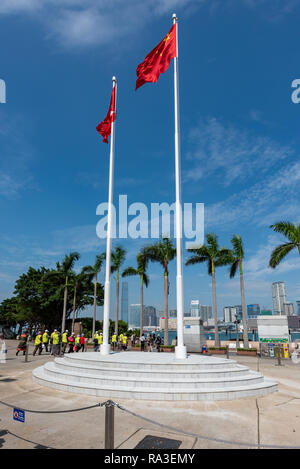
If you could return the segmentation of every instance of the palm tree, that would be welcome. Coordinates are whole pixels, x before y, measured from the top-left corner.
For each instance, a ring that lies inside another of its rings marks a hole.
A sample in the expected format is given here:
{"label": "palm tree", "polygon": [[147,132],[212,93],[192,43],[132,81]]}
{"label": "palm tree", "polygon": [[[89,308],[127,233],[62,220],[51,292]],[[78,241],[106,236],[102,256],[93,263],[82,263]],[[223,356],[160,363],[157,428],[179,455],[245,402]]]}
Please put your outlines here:
{"label": "palm tree", "polygon": [[176,254],[176,249],[172,241],[168,238],[164,238],[152,246],[144,247],[144,252],[146,256],[150,261],[154,262],[158,262],[162,265],[164,273],[164,316],[165,320],[164,339],[164,345],[169,345],[168,326],[168,304],[169,286],[169,282],[168,275],[169,277],[168,266],[169,262],[175,258]]}
{"label": "palm tree", "polygon": [[244,252],[242,239],[240,235],[234,235],[231,240],[233,248],[233,257],[231,261],[230,274],[230,278],[234,278],[238,268],[239,268],[240,272],[240,284],[242,307],[242,311],[243,333],[243,337],[244,347],[249,348],[247,319],[245,297],[244,285],[242,264],[244,257]]}
{"label": "palm tree", "polygon": [[283,234],[288,240],[288,242],[280,245],[272,251],[269,263],[269,266],[273,269],[277,267],[287,254],[297,247],[299,255],[300,253],[300,224],[293,224],[290,222],[286,222],[282,221],[274,224],[270,226],[276,232]]}
{"label": "palm tree", "polygon": [[199,248],[195,249],[187,249],[190,253],[194,254],[186,263],[186,265],[190,265],[207,262],[208,266],[208,274],[212,276],[213,298],[214,315],[215,329],[215,344],[218,348],[220,345],[219,335],[218,328],[218,317],[217,313],[216,292],[215,269],[216,267],[223,266],[228,264],[232,258],[232,253],[230,249],[226,248],[220,248],[218,244],[217,237],[214,233],[207,233],[206,238],[207,244]]}
{"label": "palm tree", "polygon": [[143,332],[143,287],[144,283],[147,288],[149,284],[149,279],[146,273],[148,259],[143,249],[137,256],[137,268],[129,267],[122,272],[122,277],[133,276],[140,276],[140,306],[141,304],[140,313],[140,336],[142,336]]}
{"label": "palm tree", "polygon": [[84,273],[91,274],[94,276],[94,293],[93,314],[93,321],[92,332],[92,336],[93,338],[95,333],[96,317],[97,295],[97,285],[98,275],[100,272],[103,263],[106,257],[106,256],[105,252],[101,254],[96,256],[96,260],[94,265],[92,266],[87,266],[83,268]]}
{"label": "palm tree", "polygon": [[73,287],[74,291],[73,302],[73,307],[72,328],[72,332],[74,332],[75,315],[76,307],[80,306],[81,305],[77,305],[77,293],[81,290],[85,293],[87,293],[88,288],[90,285],[91,280],[92,281],[94,274],[93,272],[88,272],[86,271],[86,267],[83,267],[80,273],[72,275],[72,282],[68,284]]}
{"label": "palm tree", "polygon": [[124,261],[125,261],[126,252],[121,246],[117,246],[111,254],[111,272],[117,272],[116,287],[116,296],[115,329],[115,334],[118,335],[118,331],[119,309],[119,276],[120,268]]}

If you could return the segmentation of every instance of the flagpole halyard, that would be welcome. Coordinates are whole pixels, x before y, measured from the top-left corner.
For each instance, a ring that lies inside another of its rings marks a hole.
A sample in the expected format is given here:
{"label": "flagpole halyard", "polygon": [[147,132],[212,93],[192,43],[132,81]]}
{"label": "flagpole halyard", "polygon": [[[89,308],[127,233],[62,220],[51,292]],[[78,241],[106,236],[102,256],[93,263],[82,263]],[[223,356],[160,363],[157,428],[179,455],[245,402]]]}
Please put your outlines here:
{"label": "flagpole halyard", "polygon": [[[113,194],[114,173],[115,133],[115,119],[112,119],[111,128],[110,151],[109,181],[108,208],[108,222],[107,231],[106,254],[106,272],[105,276],[104,299],[103,326],[103,342],[100,348],[101,355],[107,355],[110,353],[109,334],[109,324],[110,302],[110,290],[111,268],[111,249],[112,227],[112,216]],[[112,77],[113,87],[117,91],[117,81],[115,76]],[[116,112],[117,93],[115,94],[115,107],[114,112]]]}
{"label": "flagpole halyard", "polygon": [[173,24],[176,24],[176,55],[174,58],[174,106],[175,128],[175,173],[176,195],[175,231],[176,235],[177,274],[176,278],[177,320],[177,345],[175,348],[175,357],[178,359],[185,359],[187,356],[186,348],[184,344],[183,333],[184,300],[183,295],[182,255],[182,214],[180,168],[180,136],[179,113],[179,96],[178,73],[178,19],[175,13],[172,15]]}

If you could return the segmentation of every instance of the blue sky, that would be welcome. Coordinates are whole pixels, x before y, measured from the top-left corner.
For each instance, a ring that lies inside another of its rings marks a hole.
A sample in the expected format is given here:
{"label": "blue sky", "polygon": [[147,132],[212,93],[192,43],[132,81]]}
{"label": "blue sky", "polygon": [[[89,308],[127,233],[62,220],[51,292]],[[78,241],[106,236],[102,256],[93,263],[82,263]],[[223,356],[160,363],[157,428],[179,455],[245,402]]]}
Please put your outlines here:
{"label": "blue sky", "polygon": [[[0,6],[0,76],[7,86],[7,102],[0,105],[0,189],[1,225],[0,240],[0,300],[12,295],[15,279],[31,265],[51,267],[72,249],[82,253],[77,267],[93,263],[96,254],[105,250],[105,243],[96,237],[96,205],[107,200],[109,148],[99,137],[94,127],[106,116],[110,98],[112,74],[118,78],[118,109],[116,127],[115,200],[119,194],[128,194],[128,202],[173,202],[175,197],[174,172],[173,64],[156,84],[147,84],[135,92],[136,67],[170,29],[172,14],[175,10],[179,18],[179,49],[182,173],[182,194],[184,202],[205,203],[205,232],[217,232],[221,246],[228,246],[233,233],[242,235],[245,246],[246,302],[272,307],[271,282],[281,280],[286,282],[288,301],[300,300],[299,261],[297,254],[290,254],[277,270],[268,269],[269,252],[283,239],[270,230],[269,225],[282,219],[299,223],[300,142],[299,131],[300,106],[291,102],[291,82],[299,77],[299,2],[291,0],[165,0],[161,1],[113,0],[2,0]],[[184,289],[186,310],[191,299],[199,299],[202,304],[212,304],[211,283],[205,266],[184,267]],[[217,295],[219,316],[224,305],[240,304],[239,278],[230,281],[227,267],[217,270]],[[163,281],[160,266],[150,265],[150,286],[145,292],[145,303],[163,310]],[[121,241],[128,252],[126,266],[134,265],[136,253],[146,240]],[[170,266],[170,308],[176,307],[175,284],[175,260]],[[129,303],[139,303],[138,279],[129,279]]]}

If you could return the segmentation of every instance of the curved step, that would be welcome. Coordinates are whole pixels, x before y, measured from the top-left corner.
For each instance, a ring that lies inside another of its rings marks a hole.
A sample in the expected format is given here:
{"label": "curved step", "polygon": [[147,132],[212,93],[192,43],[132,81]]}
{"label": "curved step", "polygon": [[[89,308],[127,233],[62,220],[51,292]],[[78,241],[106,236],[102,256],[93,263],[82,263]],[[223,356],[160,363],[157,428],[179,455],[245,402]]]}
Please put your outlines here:
{"label": "curved step", "polygon": [[76,372],[69,370],[62,370],[52,362],[44,364],[44,373],[54,379],[57,377],[63,380],[67,383],[74,382],[93,384],[101,386],[103,384],[111,385],[114,389],[126,387],[139,388],[154,388],[161,387],[170,393],[174,387],[181,390],[192,390],[216,388],[216,389],[237,386],[243,387],[252,384],[257,384],[263,382],[263,376],[259,373],[248,371],[247,375],[239,377],[230,377],[230,376],[218,378],[212,377],[213,378],[189,379],[171,379],[163,374],[159,375],[151,376],[142,380],[136,378],[135,373],[127,377],[111,377],[100,375],[87,374],[87,373],[82,374],[78,371]]}
{"label": "curved step", "polygon": [[118,377],[127,376],[134,373],[137,378],[144,378],[162,373],[166,376],[170,377],[170,379],[197,378],[223,377],[232,376],[241,376],[249,374],[249,368],[241,365],[225,369],[217,368],[219,369],[209,369],[193,371],[188,371],[185,369],[180,371],[172,369],[149,369],[141,370],[138,368],[130,368],[124,369],[120,364],[119,368],[99,367],[92,365],[88,365],[84,363],[79,363],[74,360],[72,364],[67,363],[64,358],[55,358],[55,364],[62,370],[68,370],[76,372],[80,371],[83,374],[95,374],[104,373],[108,376]]}
{"label": "curved step", "polygon": [[262,383],[249,385],[245,388],[240,386],[236,386],[220,389],[212,388],[208,390],[203,389],[192,392],[189,390],[180,390],[180,392],[173,387],[172,391],[167,391],[162,388],[155,388],[150,391],[140,387],[128,387],[125,389],[116,389],[109,385],[100,385],[76,382],[67,383],[57,377],[54,379],[44,374],[44,367],[39,367],[33,371],[33,378],[37,383],[51,387],[58,390],[111,398],[121,398],[151,400],[166,400],[171,401],[190,400],[228,400],[246,397],[261,396],[277,390],[277,384],[265,378]]}

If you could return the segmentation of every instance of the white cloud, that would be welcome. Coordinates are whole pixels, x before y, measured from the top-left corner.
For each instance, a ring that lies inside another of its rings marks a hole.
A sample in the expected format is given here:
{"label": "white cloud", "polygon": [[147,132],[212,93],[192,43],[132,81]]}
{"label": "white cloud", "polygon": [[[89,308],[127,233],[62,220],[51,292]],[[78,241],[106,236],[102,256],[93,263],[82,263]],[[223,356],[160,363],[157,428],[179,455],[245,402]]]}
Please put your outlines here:
{"label": "white cloud", "polygon": [[[113,39],[120,39],[127,35],[135,36],[146,24],[161,16],[170,15],[170,22],[173,11],[186,15],[194,12],[203,5],[208,6],[210,14],[231,13],[232,9],[241,4],[241,0],[191,0],[147,0],[143,1],[135,0],[0,0],[0,15],[22,15],[27,14],[33,19],[43,24],[47,35],[64,47],[85,47],[93,45],[105,45]],[[248,8],[263,9],[270,14],[265,14],[267,19],[281,17],[292,12],[297,4],[295,0],[285,0],[284,5],[278,0],[242,0],[242,4]]]}
{"label": "white cloud", "polygon": [[191,169],[184,171],[184,181],[197,181],[214,175],[225,187],[236,181],[241,182],[256,174],[259,171],[261,175],[267,173],[270,168],[274,169],[274,165],[283,160],[292,154],[292,148],[280,145],[266,136],[254,135],[249,132],[238,128],[230,124],[226,125],[214,118],[209,118],[205,122],[201,122],[198,126],[191,130],[188,140],[189,144],[192,149],[187,155],[188,162],[191,162]]}

